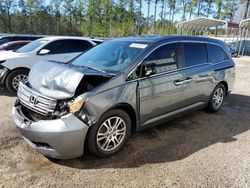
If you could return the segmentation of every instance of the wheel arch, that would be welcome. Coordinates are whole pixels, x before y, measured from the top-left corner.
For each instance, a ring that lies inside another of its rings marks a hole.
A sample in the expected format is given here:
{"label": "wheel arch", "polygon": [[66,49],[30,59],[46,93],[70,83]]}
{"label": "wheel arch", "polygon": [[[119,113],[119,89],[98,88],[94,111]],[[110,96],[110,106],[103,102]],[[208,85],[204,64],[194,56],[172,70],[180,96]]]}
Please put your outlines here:
{"label": "wheel arch", "polygon": [[109,108],[106,112],[113,109],[117,109],[117,108],[122,110],[126,112],[130,118],[131,120],[131,129],[132,133],[136,131],[137,127],[137,118],[138,120],[137,115],[135,109],[132,107],[133,106],[127,103],[119,103],[117,104],[116,104]]}
{"label": "wheel arch", "polygon": [[226,90],[226,97],[228,94],[228,85],[226,81],[222,81],[220,82],[216,85],[223,84]]}
{"label": "wheel arch", "polygon": [[5,77],[4,76],[3,84],[5,88],[6,85],[6,80],[10,73],[17,70],[25,70],[29,72],[31,70],[29,68],[25,67],[20,67],[16,68],[10,70],[9,68],[9,70]]}

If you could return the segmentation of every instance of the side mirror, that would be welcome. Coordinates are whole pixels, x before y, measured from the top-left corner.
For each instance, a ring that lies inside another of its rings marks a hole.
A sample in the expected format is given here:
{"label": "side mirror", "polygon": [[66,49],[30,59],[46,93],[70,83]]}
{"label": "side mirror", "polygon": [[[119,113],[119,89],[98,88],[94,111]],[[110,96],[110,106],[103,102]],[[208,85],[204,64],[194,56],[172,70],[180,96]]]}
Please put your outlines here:
{"label": "side mirror", "polygon": [[51,51],[47,49],[41,49],[38,53],[38,55],[45,55],[49,53]]}
{"label": "side mirror", "polygon": [[148,76],[152,75],[156,73],[156,64],[154,63],[150,63],[145,65],[145,69],[144,76]]}

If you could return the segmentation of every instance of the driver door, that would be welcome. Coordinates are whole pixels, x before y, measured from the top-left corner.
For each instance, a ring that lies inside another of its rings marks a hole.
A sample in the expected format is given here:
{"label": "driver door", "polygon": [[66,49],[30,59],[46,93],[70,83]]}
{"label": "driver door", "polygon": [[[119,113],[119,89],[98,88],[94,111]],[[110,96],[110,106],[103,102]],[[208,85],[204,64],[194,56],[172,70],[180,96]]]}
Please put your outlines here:
{"label": "driver door", "polygon": [[184,76],[183,71],[179,69],[181,65],[178,61],[178,57],[177,44],[175,43],[164,45],[158,48],[154,51],[146,58],[141,66],[141,77],[142,77],[139,81],[139,86],[138,86],[140,106],[139,108],[140,114],[140,124],[143,126],[158,120],[162,118],[166,114],[181,108],[185,106],[185,101],[186,97],[184,92],[186,87],[183,83]]}

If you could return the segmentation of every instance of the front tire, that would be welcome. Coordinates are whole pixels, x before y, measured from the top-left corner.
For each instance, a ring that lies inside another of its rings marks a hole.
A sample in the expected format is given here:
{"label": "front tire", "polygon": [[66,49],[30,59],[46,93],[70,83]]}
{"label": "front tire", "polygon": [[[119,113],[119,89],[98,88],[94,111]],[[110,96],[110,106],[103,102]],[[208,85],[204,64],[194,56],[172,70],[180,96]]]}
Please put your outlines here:
{"label": "front tire", "polygon": [[226,90],[224,85],[220,83],[220,84],[217,85],[213,91],[210,98],[208,105],[208,111],[211,112],[218,112],[221,108],[224,102],[226,95]]}
{"label": "front tire", "polygon": [[15,70],[11,72],[10,72],[6,78],[6,86],[7,90],[13,94],[16,94],[17,92],[17,91],[19,84],[20,81],[25,82],[26,82],[28,78],[28,74],[29,72],[28,70],[18,69],[19,70]]}
{"label": "front tire", "polygon": [[107,112],[101,117],[99,121],[90,128],[90,131],[88,137],[88,148],[90,152],[100,157],[106,157],[114,154],[120,151],[125,144],[130,134],[131,130],[131,120],[129,116],[125,111],[118,109],[114,109]]}

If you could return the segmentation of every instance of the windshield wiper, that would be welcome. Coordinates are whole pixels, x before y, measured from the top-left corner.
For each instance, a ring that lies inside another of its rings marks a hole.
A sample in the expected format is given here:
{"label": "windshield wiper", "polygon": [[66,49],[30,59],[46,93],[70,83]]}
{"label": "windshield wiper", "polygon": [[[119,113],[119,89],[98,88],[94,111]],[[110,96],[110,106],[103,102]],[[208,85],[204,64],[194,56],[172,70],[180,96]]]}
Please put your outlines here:
{"label": "windshield wiper", "polygon": [[103,70],[95,68],[85,66],[75,65],[71,63],[72,66],[79,68],[82,68],[80,69],[85,68],[90,69],[95,71],[102,72],[102,73],[109,74],[109,73]]}
{"label": "windshield wiper", "polygon": [[108,74],[107,73],[107,72],[103,70],[95,68],[84,66],[85,68],[93,70],[104,73]]}

